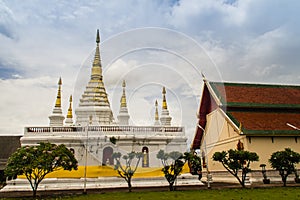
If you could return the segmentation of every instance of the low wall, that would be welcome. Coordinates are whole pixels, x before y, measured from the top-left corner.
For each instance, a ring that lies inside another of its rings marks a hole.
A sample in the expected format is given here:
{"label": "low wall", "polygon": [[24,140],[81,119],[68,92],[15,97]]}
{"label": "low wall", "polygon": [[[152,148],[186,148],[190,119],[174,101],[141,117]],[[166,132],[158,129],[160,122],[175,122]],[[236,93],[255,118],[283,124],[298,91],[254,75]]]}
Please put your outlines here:
{"label": "low wall", "polygon": [[[235,183],[239,183],[237,179],[227,171],[212,171],[211,173],[213,181],[214,182],[222,182]],[[248,174],[250,182],[251,183],[263,183],[263,176],[261,171],[259,170],[254,170],[249,173]],[[277,183],[282,182],[281,176],[280,176],[278,171],[274,170],[268,170],[266,171],[267,177],[269,180],[270,178],[270,183]],[[294,182],[295,175],[293,174],[292,174],[288,176],[287,181],[288,182]],[[202,180],[205,181],[206,181],[207,174],[206,171],[203,171],[202,174]],[[298,173],[299,175],[299,171],[298,169]]]}

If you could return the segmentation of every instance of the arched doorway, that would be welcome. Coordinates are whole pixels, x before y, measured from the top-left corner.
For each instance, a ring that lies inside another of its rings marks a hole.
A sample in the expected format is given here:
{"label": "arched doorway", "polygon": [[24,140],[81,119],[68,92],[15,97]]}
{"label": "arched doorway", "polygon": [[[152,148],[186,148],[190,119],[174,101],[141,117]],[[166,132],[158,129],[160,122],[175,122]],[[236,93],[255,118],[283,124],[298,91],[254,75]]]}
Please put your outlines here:
{"label": "arched doorway", "polygon": [[143,147],[142,150],[143,155],[142,160],[142,167],[149,167],[149,151],[148,147]]}
{"label": "arched doorway", "polygon": [[110,147],[105,147],[103,150],[103,154],[102,165],[114,165],[114,162],[112,157],[113,151],[114,150]]}

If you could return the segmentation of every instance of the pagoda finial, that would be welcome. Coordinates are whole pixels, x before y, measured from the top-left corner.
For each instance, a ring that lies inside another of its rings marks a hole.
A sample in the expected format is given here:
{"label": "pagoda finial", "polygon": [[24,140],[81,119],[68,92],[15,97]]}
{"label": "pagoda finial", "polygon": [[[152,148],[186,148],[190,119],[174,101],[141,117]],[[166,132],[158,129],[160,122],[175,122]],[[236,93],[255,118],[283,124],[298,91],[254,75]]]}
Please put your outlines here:
{"label": "pagoda finial", "polygon": [[163,87],[162,94],[163,94],[163,98],[162,107],[163,109],[167,109],[167,105],[166,98],[165,93],[166,95],[166,91],[165,87]]}
{"label": "pagoda finial", "polygon": [[121,103],[121,108],[124,107],[122,108],[127,107],[126,98],[125,90],[126,84],[125,80],[124,79],[122,84],[123,90],[123,92],[120,103]]}
{"label": "pagoda finial", "polygon": [[67,118],[71,118],[72,119],[73,118],[72,109],[72,95],[70,95],[69,102],[69,108],[68,109]]}
{"label": "pagoda finial", "polygon": [[56,101],[55,106],[56,107],[60,108],[61,106],[61,89],[62,81],[60,76],[58,83],[58,87],[59,85],[58,90]]}
{"label": "pagoda finial", "polygon": [[97,29],[96,43],[99,44],[100,42],[100,40],[99,29]]}
{"label": "pagoda finial", "polygon": [[158,107],[158,103],[156,99],[155,104],[155,119],[154,124],[155,126],[159,126],[160,125],[159,118]]}
{"label": "pagoda finial", "polygon": [[159,120],[158,107],[158,103],[156,99],[155,104],[155,121],[158,121]]}
{"label": "pagoda finial", "polygon": [[99,44],[100,42],[99,29],[97,29],[96,44],[97,42],[96,50],[93,63],[91,77],[92,80],[101,80],[102,82],[102,69],[100,55],[100,51]]}
{"label": "pagoda finial", "polygon": [[60,76],[59,80],[58,85],[62,85],[62,81]]}

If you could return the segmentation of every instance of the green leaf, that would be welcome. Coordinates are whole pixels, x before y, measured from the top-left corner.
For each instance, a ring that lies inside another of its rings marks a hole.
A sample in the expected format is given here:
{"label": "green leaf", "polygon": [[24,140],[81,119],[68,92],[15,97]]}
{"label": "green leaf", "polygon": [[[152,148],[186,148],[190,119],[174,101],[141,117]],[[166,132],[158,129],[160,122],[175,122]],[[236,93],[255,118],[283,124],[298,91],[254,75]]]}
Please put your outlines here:
{"label": "green leaf", "polygon": [[[73,154],[70,150],[66,148],[63,144],[58,146],[54,144],[41,142],[36,146],[25,146],[20,148],[14,153],[11,156],[8,160],[7,165],[5,169],[5,174],[11,177],[15,177],[19,175],[25,175],[32,186],[33,190],[37,188],[38,184],[42,181],[47,174],[59,169],[72,170],[72,169],[77,170],[77,165],[78,163]],[[29,178],[33,176],[33,180]]]}

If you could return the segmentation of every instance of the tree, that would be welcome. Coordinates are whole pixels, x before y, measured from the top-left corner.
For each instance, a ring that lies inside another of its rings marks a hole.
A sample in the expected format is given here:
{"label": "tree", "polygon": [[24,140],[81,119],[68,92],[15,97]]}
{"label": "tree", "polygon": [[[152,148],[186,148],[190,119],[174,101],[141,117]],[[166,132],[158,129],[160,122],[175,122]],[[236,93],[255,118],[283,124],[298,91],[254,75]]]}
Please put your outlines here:
{"label": "tree", "polygon": [[[112,154],[113,159],[116,161],[115,168],[120,176],[120,177],[124,178],[128,185],[129,192],[133,191],[132,190],[132,186],[131,181],[134,174],[137,169],[138,166],[141,158],[142,158],[143,154],[142,152],[131,152],[126,155],[123,155],[123,160],[125,160],[125,164],[123,167],[121,164],[121,156],[122,156],[120,152],[117,152]],[[133,162],[134,158],[138,159],[137,160],[135,163],[135,166],[131,166],[134,165]]]}
{"label": "tree", "polygon": [[14,153],[11,156],[8,160],[7,165],[5,169],[5,174],[10,177],[15,177],[19,175],[25,175],[30,184],[33,191],[33,196],[35,197],[38,186],[48,173],[62,169],[67,170],[77,170],[77,165],[78,163],[73,154],[66,146],[62,144],[58,146],[54,144],[41,142],[36,146],[25,146],[20,148]]}
{"label": "tree", "polygon": [[[182,172],[182,169],[186,161],[182,153],[175,151],[168,153],[166,153],[162,150],[160,150],[157,155],[157,158],[160,159],[163,165],[163,166],[162,170],[165,176],[165,177],[169,184],[169,187],[170,191],[174,191],[175,189],[174,184],[176,180],[178,175]],[[172,160],[170,165],[168,162],[168,160]]]}
{"label": "tree", "polygon": [[202,170],[201,159],[196,153],[192,152],[185,152],[184,155],[184,157],[188,162],[191,174],[194,175],[198,175],[199,182],[201,180],[202,176]]}
{"label": "tree", "polygon": [[[231,149],[226,152],[226,151],[219,152],[215,152],[213,156],[213,160],[216,161],[221,162],[225,169],[233,175],[239,182],[244,189],[245,186],[245,181],[247,173],[251,171],[250,167],[250,163],[259,160],[259,156],[254,152],[252,152],[241,150],[235,150]],[[241,169],[241,177],[239,177],[239,173]]]}
{"label": "tree", "polygon": [[284,151],[280,151],[274,152],[269,160],[270,163],[272,168],[278,170],[283,182],[283,185],[286,186],[287,176],[293,173],[297,174],[296,173],[296,169],[295,164],[299,163],[300,161],[300,154],[291,150],[290,148],[285,148],[285,150]]}

